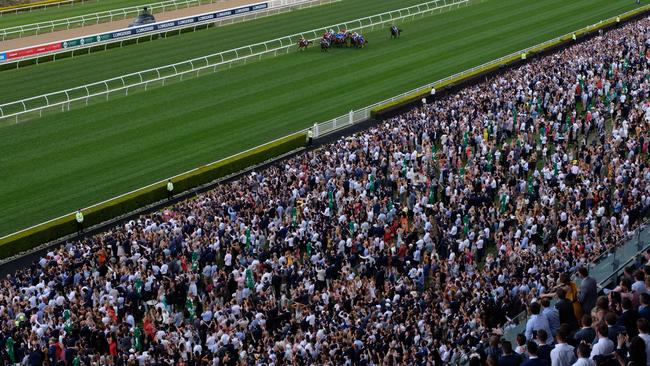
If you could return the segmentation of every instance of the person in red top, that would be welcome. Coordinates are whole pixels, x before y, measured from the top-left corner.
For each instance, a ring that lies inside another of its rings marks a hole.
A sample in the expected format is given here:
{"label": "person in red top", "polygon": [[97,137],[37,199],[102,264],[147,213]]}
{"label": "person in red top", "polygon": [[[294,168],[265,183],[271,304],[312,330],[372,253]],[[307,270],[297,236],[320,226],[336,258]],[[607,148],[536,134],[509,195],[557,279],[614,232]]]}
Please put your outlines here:
{"label": "person in red top", "polygon": [[145,333],[150,340],[153,340],[155,335],[155,330],[154,326],[149,317],[150,316],[146,316],[143,323],[143,328]]}
{"label": "person in red top", "polygon": [[109,349],[109,354],[114,357],[115,357],[118,355],[117,346],[117,342],[116,337],[114,333],[111,333],[108,339]]}

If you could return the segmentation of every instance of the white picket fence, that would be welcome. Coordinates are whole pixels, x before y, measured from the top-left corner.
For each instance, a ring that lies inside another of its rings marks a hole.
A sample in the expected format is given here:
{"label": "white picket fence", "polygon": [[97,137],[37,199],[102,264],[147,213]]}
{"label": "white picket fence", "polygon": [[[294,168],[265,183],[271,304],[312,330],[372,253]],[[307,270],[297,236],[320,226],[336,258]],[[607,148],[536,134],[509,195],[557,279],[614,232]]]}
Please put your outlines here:
{"label": "white picket fence", "polygon": [[168,0],[165,1],[105,11],[66,18],[0,29],[0,39],[3,41],[9,39],[18,38],[74,28],[121,20],[136,17],[145,5],[153,13],[159,13],[181,9],[206,4],[221,2],[226,0]]}
{"label": "white picket fence", "polygon": [[59,110],[63,111],[70,110],[71,106],[86,105],[101,98],[107,100],[112,95],[126,95],[135,88],[147,90],[151,86],[160,86],[172,80],[198,76],[202,73],[215,72],[222,68],[228,68],[237,63],[245,63],[249,60],[286,53],[295,48],[297,39],[303,37],[312,40],[320,39],[323,33],[330,29],[339,30],[343,29],[352,30],[372,29],[396,22],[468,4],[470,0],[436,0],[409,7],[295,34],[288,36],[174,64],[134,73],[78,87],[12,102],[0,105],[0,120],[15,119],[15,123],[20,122],[20,116],[36,117],[42,115],[43,111]]}
{"label": "white picket fence", "polygon": [[[37,65],[41,59],[51,59],[55,61],[63,58],[74,57],[76,51],[102,48],[105,50],[117,44],[120,48],[125,45],[132,44],[134,40],[138,43],[147,39],[150,41],[157,37],[189,31],[194,31],[205,29],[210,26],[218,27],[257,19],[279,14],[342,1],[343,0],[269,0],[269,8],[253,12],[248,12],[228,17],[209,20],[199,22],[195,22],[187,26],[143,34],[137,34],[126,37],[88,44],[81,44],[77,46],[64,48],[59,50],[46,53],[1,61],[0,64],[13,64],[17,69],[24,65],[29,65],[27,61],[34,60]],[[10,49],[8,52],[15,51]]]}

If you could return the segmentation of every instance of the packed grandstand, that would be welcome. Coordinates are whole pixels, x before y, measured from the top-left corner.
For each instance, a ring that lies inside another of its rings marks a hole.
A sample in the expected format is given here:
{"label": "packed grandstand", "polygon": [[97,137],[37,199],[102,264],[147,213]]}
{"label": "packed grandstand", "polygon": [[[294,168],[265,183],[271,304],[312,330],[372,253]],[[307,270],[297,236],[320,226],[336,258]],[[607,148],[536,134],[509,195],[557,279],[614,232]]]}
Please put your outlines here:
{"label": "packed grandstand", "polygon": [[[0,356],[3,364],[47,365],[361,365],[650,365],[650,255],[633,263],[613,289],[600,290],[586,268],[598,258],[616,250],[644,221],[650,209],[650,18],[640,18],[597,36],[492,75],[448,95],[429,99],[367,128],[216,185],[212,190],[91,235],[71,240],[49,250],[37,262],[0,280]],[[523,310],[531,316],[514,340],[503,335]]]}

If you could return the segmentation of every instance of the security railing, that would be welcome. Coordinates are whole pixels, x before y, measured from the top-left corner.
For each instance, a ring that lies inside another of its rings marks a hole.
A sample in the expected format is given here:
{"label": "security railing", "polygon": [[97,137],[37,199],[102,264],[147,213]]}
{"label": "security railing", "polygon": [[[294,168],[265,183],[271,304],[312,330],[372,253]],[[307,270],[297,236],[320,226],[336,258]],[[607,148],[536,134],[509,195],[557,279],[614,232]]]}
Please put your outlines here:
{"label": "security railing", "polygon": [[[409,7],[295,34],[272,40],[222,52],[174,64],[134,73],[74,88],[25,99],[0,105],[0,121],[15,118],[15,124],[20,121],[20,116],[42,116],[43,111],[52,110],[67,111],[75,104],[86,105],[95,100],[108,98],[112,95],[128,95],[129,91],[138,88],[146,90],[152,86],[163,86],[170,81],[177,79],[181,82],[184,78],[198,76],[202,73],[215,72],[222,68],[228,68],[237,63],[245,63],[249,60],[286,53],[295,46],[298,38],[303,37],[312,40],[319,39],[325,31],[332,29],[339,30],[343,29],[352,30],[373,29],[378,26],[455,7],[465,5],[471,0],[437,0]],[[370,114],[365,110],[353,112],[353,120],[357,121],[361,118],[367,118]],[[335,123],[335,128],[340,124]]]}

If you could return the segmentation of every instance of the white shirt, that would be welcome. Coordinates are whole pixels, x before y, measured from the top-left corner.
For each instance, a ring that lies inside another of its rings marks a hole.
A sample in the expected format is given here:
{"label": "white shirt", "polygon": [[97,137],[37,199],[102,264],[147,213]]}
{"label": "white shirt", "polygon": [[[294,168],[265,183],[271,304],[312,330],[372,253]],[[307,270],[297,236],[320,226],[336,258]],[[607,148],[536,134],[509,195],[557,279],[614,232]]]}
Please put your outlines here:
{"label": "white shirt", "polygon": [[552,366],[570,366],[575,363],[577,359],[574,352],[574,347],[569,345],[565,343],[558,343],[553,349],[550,354],[551,362]]}
{"label": "white shirt", "polygon": [[592,351],[589,358],[593,359],[595,356],[602,355],[607,355],[612,353],[615,349],[614,343],[607,337],[599,337],[597,343],[593,344]]}
{"label": "white shirt", "polygon": [[580,358],[571,366],[594,366],[596,365],[594,361],[588,358]]}

